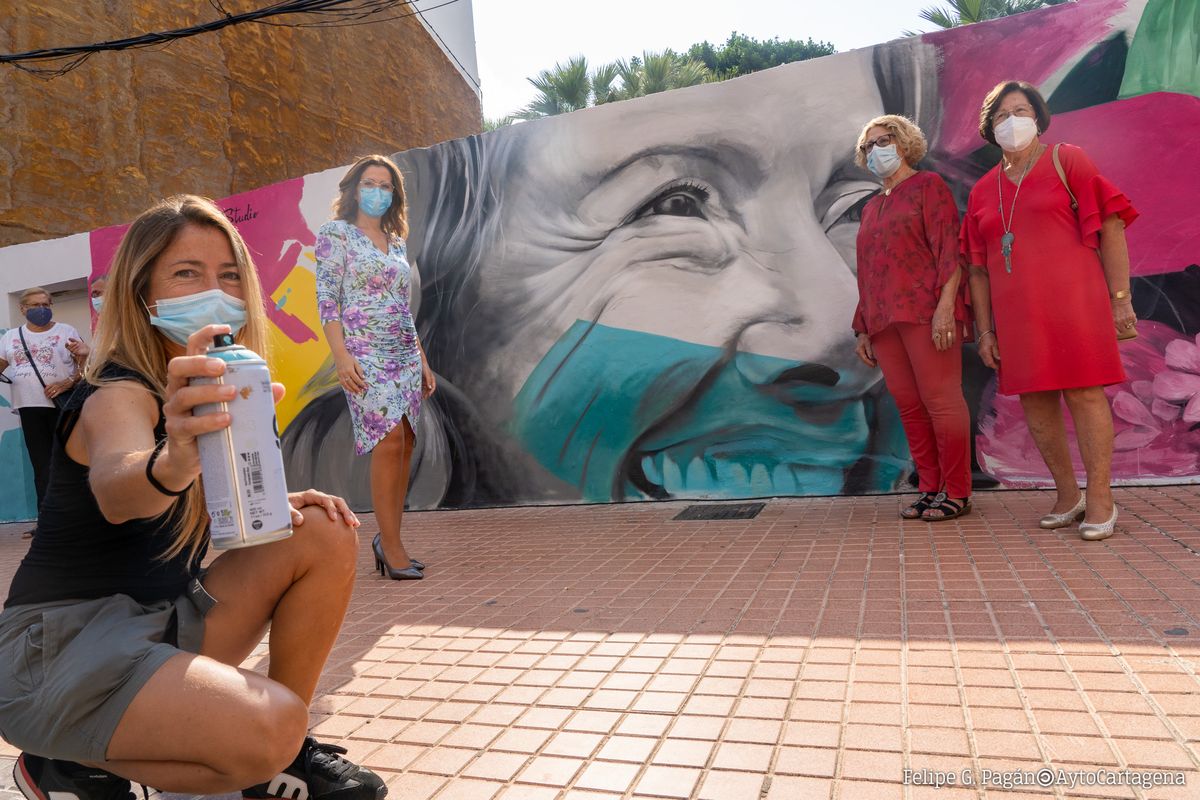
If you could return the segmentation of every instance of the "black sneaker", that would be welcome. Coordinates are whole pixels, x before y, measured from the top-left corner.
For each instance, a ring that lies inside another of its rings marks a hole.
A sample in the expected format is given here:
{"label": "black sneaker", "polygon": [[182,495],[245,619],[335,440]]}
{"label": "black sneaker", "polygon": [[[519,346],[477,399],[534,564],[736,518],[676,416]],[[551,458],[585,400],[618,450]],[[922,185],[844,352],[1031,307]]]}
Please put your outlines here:
{"label": "black sneaker", "polygon": [[16,785],[28,800],[70,800],[134,800],[130,781],[102,770],[66,761],[45,758],[22,752],[15,763],[13,774]]}
{"label": "black sneaker", "polygon": [[291,766],[271,780],[244,790],[242,794],[248,800],[266,800],[280,797],[284,800],[380,800],[387,795],[387,787],[378,775],[343,758],[346,749],[338,746],[319,743],[311,737],[306,737],[303,746]]}

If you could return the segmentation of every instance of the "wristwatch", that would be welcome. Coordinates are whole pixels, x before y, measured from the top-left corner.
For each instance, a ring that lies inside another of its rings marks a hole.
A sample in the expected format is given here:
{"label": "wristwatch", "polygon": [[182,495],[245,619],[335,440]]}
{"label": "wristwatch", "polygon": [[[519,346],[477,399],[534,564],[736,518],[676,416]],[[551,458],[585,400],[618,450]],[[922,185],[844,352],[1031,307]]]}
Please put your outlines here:
{"label": "wristwatch", "polygon": [[1123,289],[1117,291],[1110,294],[1111,300],[1121,300],[1126,299],[1131,297],[1131,292],[1127,289]]}

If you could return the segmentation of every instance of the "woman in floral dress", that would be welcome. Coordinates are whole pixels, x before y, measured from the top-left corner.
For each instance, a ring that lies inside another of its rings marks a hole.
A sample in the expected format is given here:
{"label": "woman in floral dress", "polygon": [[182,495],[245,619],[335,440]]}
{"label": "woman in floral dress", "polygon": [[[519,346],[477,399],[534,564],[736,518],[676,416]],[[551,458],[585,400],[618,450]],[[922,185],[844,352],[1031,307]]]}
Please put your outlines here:
{"label": "woman in floral dress", "polygon": [[318,311],[351,412],[357,454],[371,453],[371,495],[380,533],[372,543],[379,571],[394,580],[422,579],[424,564],[410,558],[401,539],[401,520],[408,483],[415,428],[423,400],[434,393],[436,382],[418,338],[411,310],[411,268],[406,257],[406,203],[402,177],[396,165],[384,155],[362,156],[341,180],[333,220],[320,227],[316,243]]}

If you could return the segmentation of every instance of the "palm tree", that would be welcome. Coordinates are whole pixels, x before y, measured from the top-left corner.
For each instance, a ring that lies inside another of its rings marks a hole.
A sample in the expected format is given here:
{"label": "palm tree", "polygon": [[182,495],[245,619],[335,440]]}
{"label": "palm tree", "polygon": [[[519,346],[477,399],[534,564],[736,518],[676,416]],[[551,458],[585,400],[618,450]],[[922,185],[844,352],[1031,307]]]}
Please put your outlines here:
{"label": "palm tree", "polygon": [[581,55],[569,59],[566,64],[556,64],[553,70],[544,70],[535,78],[527,79],[538,90],[538,94],[528,106],[516,115],[520,118],[529,119],[569,112],[586,107],[590,98],[591,88],[586,58]]}
{"label": "palm tree", "polygon": [[527,120],[569,112],[593,105],[597,105],[702,83],[713,79],[712,73],[703,63],[669,50],[660,53],[646,52],[641,56],[602,65],[590,73],[585,56],[576,56],[550,70],[544,70],[535,78],[527,79],[539,91],[534,100],[513,117]]}
{"label": "palm tree", "polygon": [[610,63],[598,67],[591,75],[591,87],[594,105],[599,105],[621,99],[619,90],[615,83],[620,74],[616,63]]}
{"label": "palm tree", "polygon": [[944,29],[1017,14],[1043,7],[1062,4],[1068,0],[950,0],[949,8],[937,7],[925,8],[918,13],[921,18]]}

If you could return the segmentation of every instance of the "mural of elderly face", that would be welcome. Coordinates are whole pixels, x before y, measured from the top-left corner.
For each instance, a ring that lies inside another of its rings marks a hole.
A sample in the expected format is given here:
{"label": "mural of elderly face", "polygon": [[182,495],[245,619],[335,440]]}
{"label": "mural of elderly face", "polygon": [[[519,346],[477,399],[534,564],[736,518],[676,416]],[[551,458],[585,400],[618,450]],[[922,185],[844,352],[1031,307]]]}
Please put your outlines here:
{"label": "mural of elderly face", "polygon": [[[777,69],[741,80],[663,94],[500,131],[501,162],[490,161],[490,185],[499,198],[489,215],[490,233],[479,257],[469,314],[456,314],[433,330],[430,342],[461,324],[460,357],[444,353],[434,360],[468,398],[488,429],[505,431],[546,471],[541,480],[586,500],[825,493],[890,488],[900,475],[903,447],[878,420],[876,376],[857,363],[849,328],[857,296],[853,264],[858,205],[878,186],[853,164],[849,147],[862,121],[884,111],[868,51]],[[440,297],[428,256],[439,227],[426,216],[419,256],[425,287],[422,303],[463,307]],[[420,153],[409,161],[421,180]]]}

